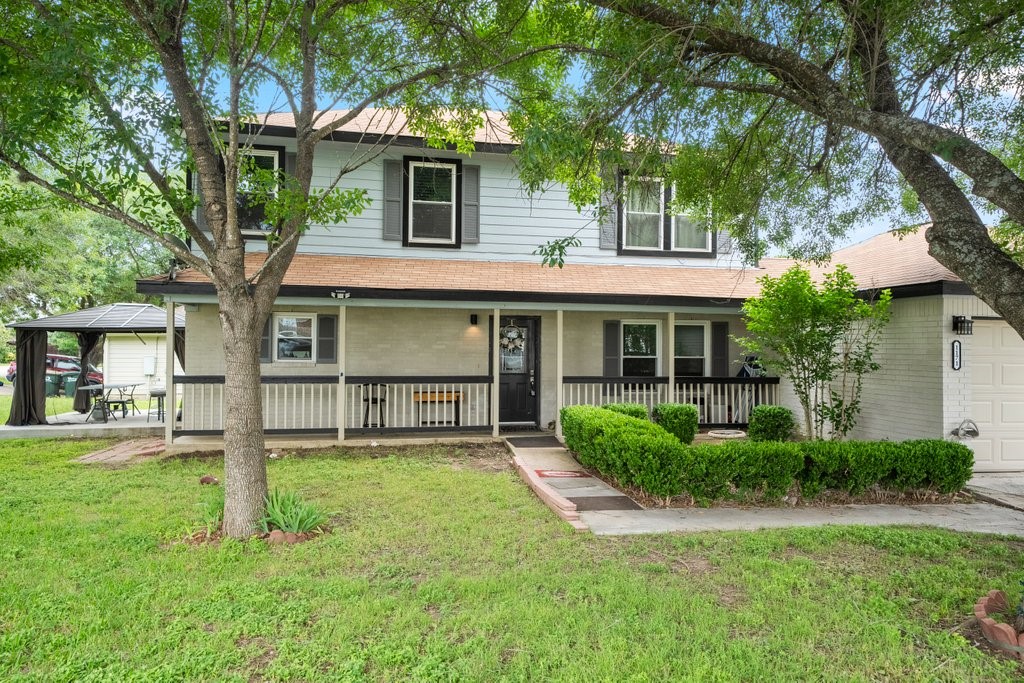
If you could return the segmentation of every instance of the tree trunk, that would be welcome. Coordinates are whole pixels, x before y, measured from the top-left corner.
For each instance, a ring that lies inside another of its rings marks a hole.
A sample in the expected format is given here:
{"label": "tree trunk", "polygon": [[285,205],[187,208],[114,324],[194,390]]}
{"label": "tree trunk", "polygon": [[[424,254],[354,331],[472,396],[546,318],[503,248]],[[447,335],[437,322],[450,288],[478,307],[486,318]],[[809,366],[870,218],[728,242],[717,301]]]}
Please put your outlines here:
{"label": "tree trunk", "polygon": [[226,535],[236,538],[245,538],[257,533],[259,522],[264,513],[267,488],[259,355],[263,320],[258,320],[253,302],[246,297],[234,298],[221,296],[220,310],[225,358],[224,419],[225,470],[224,475],[225,499],[223,530]]}

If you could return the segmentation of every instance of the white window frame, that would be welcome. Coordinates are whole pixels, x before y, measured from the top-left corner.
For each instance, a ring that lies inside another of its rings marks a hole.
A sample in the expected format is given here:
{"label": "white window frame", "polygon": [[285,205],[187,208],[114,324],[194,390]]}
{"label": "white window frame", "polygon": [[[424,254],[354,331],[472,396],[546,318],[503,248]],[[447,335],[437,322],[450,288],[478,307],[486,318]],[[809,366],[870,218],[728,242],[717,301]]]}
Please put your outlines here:
{"label": "white window frame", "polygon": [[657,182],[659,187],[658,240],[658,246],[650,247],[628,245],[629,227],[629,213],[646,216],[655,215],[647,212],[633,211],[630,208],[630,192],[627,186],[623,203],[622,248],[627,250],[652,251],[650,252],[664,251],[664,223],[666,207],[665,202],[665,183],[663,177],[641,176],[634,179],[636,183]]}
{"label": "white window frame", "polygon": [[[275,177],[277,177],[281,169],[279,151],[270,149],[246,148],[238,148],[239,160],[239,170],[241,167],[241,157],[268,157],[273,158]],[[240,229],[242,235],[252,236],[254,235],[265,236],[268,232],[267,230],[257,229]],[[275,183],[274,190],[275,196],[280,189],[279,183]]]}
{"label": "white window frame", "polygon": [[[703,327],[704,353],[704,364],[702,377],[709,377],[711,333],[711,326],[710,321],[675,320],[675,327],[686,326]],[[696,358],[693,356],[675,356],[675,347],[671,351],[671,360],[674,371],[676,358]],[[674,330],[673,339],[675,340],[676,336]]]}
{"label": "white window frame", "polygon": [[[710,253],[713,251],[712,233],[711,229],[705,230],[705,248],[685,247],[680,247],[675,244],[676,240],[676,222],[677,218],[688,218],[684,215],[678,214],[672,214],[671,219],[671,251]],[[710,228],[710,211],[706,219]],[[675,198],[675,187],[673,184],[672,191]]]}
{"label": "white window frame", "polygon": [[[293,311],[275,311],[272,315],[271,343],[272,347],[272,363],[315,363],[318,355],[317,343],[318,331],[318,314],[309,312]],[[311,355],[309,359],[287,358],[279,358],[278,353],[279,349],[278,345],[279,335],[278,318],[311,318],[312,324]]]}
{"label": "white window frame", "polygon": [[[458,165],[454,163],[431,161],[409,161],[409,168],[407,211],[408,218],[406,227],[407,233],[407,240],[410,245],[417,244],[432,244],[455,245],[456,241],[458,201],[457,187]],[[439,238],[414,237],[414,215],[413,208],[414,204],[440,205],[438,206],[448,205],[452,207],[450,230],[450,235],[449,239]],[[447,168],[451,170],[451,202],[442,202],[423,200],[414,200],[414,181],[415,169],[420,167],[429,168]]]}
{"label": "white window frame", "polygon": [[[655,368],[654,377],[662,376],[662,360],[663,350],[662,321],[655,319],[637,319],[635,320],[620,320],[619,343],[620,347],[619,354],[620,367],[619,368],[620,376],[626,376],[624,373],[624,362],[627,357],[625,354],[625,348],[624,327],[627,325],[655,325],[656,331]],[[649,356],[629,356],[629,358],[649,358]]]}

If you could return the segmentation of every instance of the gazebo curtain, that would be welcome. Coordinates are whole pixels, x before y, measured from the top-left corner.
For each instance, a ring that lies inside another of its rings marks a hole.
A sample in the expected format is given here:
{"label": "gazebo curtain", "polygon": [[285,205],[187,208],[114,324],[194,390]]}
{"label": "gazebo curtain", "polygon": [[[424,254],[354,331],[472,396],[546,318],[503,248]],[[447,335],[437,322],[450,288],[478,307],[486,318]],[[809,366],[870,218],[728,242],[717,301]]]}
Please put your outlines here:
{"label": "gazebo curtain", "polygon": [[14,385],[13,401],[7,425],[20,426],[47,424],[45,409],[45,374],[46,366],[47,334],[45,330],[17,329],[16,334],[16,349],[17,379]]}
{"label": "gazebo curtain", "polygon": [[184,330],[175,330],[174,335],[174,352],[181,367],[185,368],[185,337]]}
{"label": "gazebo curtain", "polygon": [[81,369],[75,385],[74,408],[77,412],[84,414],[89,411],[91,403],[91,392],[79,392],[78,389],[86,385],[92,355],[103,339],[103,334],[92,332],[80,332],[75,334],[79,342]]}

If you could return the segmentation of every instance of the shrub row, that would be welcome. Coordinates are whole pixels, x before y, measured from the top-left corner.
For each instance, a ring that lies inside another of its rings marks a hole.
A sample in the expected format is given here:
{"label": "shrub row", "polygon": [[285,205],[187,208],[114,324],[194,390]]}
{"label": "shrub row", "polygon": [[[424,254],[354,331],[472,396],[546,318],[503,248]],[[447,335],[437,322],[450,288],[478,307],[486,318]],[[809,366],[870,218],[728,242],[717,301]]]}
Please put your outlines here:
{"label": "shrub row", "polygon": [[675,435],[684,444],[692,444],[698,429],[699,413],[696,405],[675,403],[663,403],[655,406],[652,412],[654,421],[671,434]]}
{"label": "shrub row", "polygon": [[592,406],[564,407],[561,418],[566,445],[578,454],[581,463],[626,485],[637,486],[654,495],[669,496],[688,491],[697,501],[706,502],[738,493],[757,493],[770,500],[782,497],[796,481],[804,498],[814,498],[827,488],[856,494],[875,484],[898,490],[932,488],[946,494],[960,490],[971,476],[974,454],[963,444],[938,440],[922,440],[899,442],[832,442],[732,441],[716,445],[707,444],[689,447],[660,426],[643,419]]}
{"label": "shrub row", "polygon": [[609,409],[590,406],[564,407],[561,413],[563,435],[566,445],[577,454],[581,463],[617,480],[620,484],[637,486],[653,495],[666,496],[677,495],[681,490],[685,448],[676,438],[654,423]]}

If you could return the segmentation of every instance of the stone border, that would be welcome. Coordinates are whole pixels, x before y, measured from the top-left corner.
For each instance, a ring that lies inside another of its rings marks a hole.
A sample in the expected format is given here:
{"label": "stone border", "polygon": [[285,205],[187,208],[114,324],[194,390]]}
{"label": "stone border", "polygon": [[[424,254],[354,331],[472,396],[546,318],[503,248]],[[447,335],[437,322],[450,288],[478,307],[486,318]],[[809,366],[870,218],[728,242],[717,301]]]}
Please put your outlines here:
{"label": "stone border", "polygon": [[1024,634],[1018,635],[1010,624],[997,622],[988,615],[996,613],[1010,614],[1009,602],[1005,592],[998,590],[992,590],[985,596],[979,598],[974,607],[974,614],[978,621],[984,636],[994,646],[1024,660],[1024,652],[1018,648],[1024,648]]}

